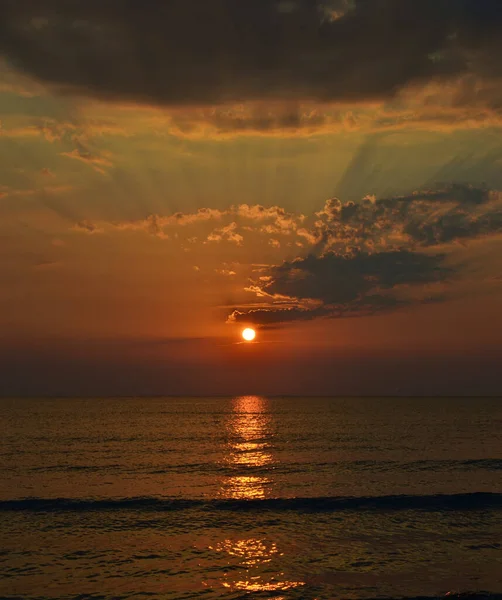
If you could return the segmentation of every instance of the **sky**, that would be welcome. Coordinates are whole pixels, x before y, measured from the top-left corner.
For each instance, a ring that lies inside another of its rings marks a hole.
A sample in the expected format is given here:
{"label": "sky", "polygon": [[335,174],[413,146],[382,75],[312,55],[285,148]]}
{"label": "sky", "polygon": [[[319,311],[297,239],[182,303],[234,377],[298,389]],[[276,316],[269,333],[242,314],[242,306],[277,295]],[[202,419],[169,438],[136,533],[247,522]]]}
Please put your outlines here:
{"label": "sky", "polygon": [[[502,6],[498,0],[41,0],[0,0],[0,393],[6,395],[270,394],[395,395],[502,395],[502,135]],[[242,343],[241,330],[249,325],[258,331],[255,344]]]}

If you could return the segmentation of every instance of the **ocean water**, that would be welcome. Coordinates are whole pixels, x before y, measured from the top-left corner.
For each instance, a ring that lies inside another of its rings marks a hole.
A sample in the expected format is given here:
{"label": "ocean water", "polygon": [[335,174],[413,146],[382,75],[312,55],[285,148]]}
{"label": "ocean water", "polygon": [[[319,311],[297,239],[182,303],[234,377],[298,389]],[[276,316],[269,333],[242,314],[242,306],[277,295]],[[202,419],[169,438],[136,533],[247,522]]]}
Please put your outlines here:
{"label": "ocean water", "polygon": [[240,598],[319,599],[415,598],[462,594],[502,598],[502,399],[270,398],[247,396],[231,398],[79,399],[5,399],[0,401],[1,438],[0,443],[0,596],[12,598],[91,598],[236,599]]}

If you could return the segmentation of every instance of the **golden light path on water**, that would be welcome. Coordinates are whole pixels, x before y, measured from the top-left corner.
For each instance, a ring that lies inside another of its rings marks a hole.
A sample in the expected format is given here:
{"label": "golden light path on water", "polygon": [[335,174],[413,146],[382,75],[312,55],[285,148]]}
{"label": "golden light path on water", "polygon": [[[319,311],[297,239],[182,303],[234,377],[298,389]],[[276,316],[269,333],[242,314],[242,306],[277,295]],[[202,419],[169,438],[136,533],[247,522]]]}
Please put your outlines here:
{"label": "golden light path on water", "polygon": [[[259,538],[250,537],[241,539],[225,539],[209,549],[228,555],[228,565],[235,565],[236,559],[241,568],[225,574],[221,582],[225,588],[249,592],[272,591],[283,591],[305,585],[305,582],[288,579],[280,567],[280,558],[283,554],[275,541]],[[275,460],[269,449],[273,435],[271,414],[269,410],[269,400],[258,396],[244,396],[233,399],[233,409],[227,426],[229,452],[225,459],[226,464],[240,471],[248,469],[252,471],[258,468],[269,466],[269,474]],[[244,500],[253,500],[265,498],[273,482],[269,477],[253,474],[246,475],[240,474],[227,478],[223,483],[221,493],[222,497]],[[279,563],[274,571],[274,563]]]}
{"label": "golden light path on water", "polygon": [[226,458],[227,464],[239,471],[249,470],[249,475],[241,474],[229,477],[224,483],[222,495],[235,499],[257,499],[266,497],[266,489],[273,483],[269,478],[255,473],[256,469],[273,463],[273,458],[268,449],[269,442],[272,436],[271,427],[271,417],[267,410],[267,399],[256,396],[236,397],[233,401],[233,412],[228,424],[229,452]]}

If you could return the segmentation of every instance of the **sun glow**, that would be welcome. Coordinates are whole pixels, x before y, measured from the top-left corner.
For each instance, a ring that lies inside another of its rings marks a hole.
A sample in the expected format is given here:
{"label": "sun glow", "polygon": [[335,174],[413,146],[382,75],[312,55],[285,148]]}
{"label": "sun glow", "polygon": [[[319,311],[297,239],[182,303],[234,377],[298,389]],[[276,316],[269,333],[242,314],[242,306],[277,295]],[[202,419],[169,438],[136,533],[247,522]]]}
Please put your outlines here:
{"label": "sun glow", "polygon": [[251,328],[247,328],[242,331],[242,336],[245,341],[252,341],[256,338],[256,333],[254,329]]}

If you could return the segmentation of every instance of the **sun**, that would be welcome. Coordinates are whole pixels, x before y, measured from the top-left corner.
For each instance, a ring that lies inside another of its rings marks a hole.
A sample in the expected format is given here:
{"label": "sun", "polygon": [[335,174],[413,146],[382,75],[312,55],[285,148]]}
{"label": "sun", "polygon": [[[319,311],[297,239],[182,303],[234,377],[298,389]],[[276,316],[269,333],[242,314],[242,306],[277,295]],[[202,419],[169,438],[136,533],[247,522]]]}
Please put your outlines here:
{"label": "sun", "polygon": [[247,328],[242,331],[242,336],[244,340],[249,342],[254,340],[256,336],[256,331],[251,328]]}

